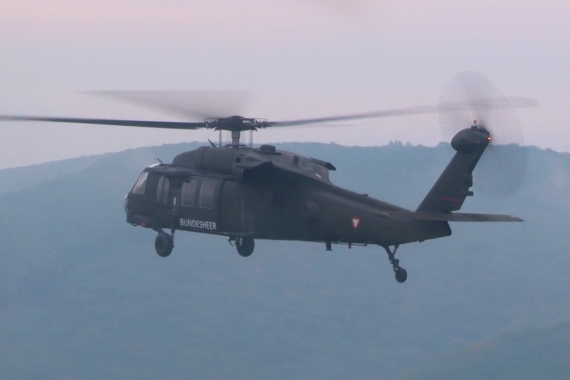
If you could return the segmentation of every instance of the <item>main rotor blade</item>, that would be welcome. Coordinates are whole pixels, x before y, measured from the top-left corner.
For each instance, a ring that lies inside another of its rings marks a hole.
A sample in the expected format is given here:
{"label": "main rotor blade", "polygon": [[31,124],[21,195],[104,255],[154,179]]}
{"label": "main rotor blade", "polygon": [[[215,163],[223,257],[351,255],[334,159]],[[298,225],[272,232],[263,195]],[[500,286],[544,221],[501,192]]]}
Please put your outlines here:
{"label": "main rotor blade", "polygon": [[[294,120],[252,123],[244,128],[243,120],[249,120],[242,117],[234,116],[227,117],[228,115],[213,118],[207,122],[179,122],[157,121],[112,119],[76,118],[37,116],[5,115],[0,115],[0,120],[7,121],[36,121],[123,126],[171,129],[194,129],[203,128],[229,130],[243,130],[273,127],[291,127],[334,122],[358,120],[419,114],[440,113],[452,113],[458,110],[472,109],[475,105],[479,109],[516,108],[537,106],[537,102],[532,99],[520,97],[499,97],[491,98],[472,99],[468,102],[443,103],[437,106],[421,106],[401,108],[372,112],[303,119]],[[111,92],[107,94],[121,94],[130,96],[134,94],[141,95],[141,99],[156,93],[161,94],[161,92],[154,92]]]}
{"label": "main rotor blade", "polygon": [[521,108],[535,107],[538,106],[538,102],[534,99],[523,97],[516,96],[512,97],[505,97],[489,98],[473,99],[468,102],[462,102],[448,103],[430,106],[421,106],[401,108],[372,112],[333,116],[274,122],[268,122],[268,127],[287,127],[323,123],[345,121],[371,119],[398,116],[428,114],[442,112],[452,112],[471,109],[475,106],[481,109]]}
{"label": "main rotor blade", "polygon": [[90,91],[83,94],[94,95],[110,99],[157,109],[189,119],[212,119],[244,114],[248,105],[252,103],[254,97],[252,93],[244,91]]}
{"label": "main rotor blade", "polygon": [[111,119],[76,118],[56,117],[32,116],[5,115],[0,115],[0,121],[40,121],[49,122],[70,123],[123,126],[140,127],[191,130],[202,128],[214,128],[202,122],[180,122],[158,121],[133,120]]}

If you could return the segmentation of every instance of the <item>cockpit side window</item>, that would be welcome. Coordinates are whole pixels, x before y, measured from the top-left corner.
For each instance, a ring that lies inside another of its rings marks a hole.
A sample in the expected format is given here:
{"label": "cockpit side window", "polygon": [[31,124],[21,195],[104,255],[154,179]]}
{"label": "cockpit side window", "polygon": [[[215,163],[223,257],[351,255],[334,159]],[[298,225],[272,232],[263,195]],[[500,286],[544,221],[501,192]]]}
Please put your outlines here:
{"label": "cockpit side window", "polygon": [[163,203],[167,203],[168,202],[169,190],[169,179],[167,178],[165,178],[163,189],[162,197],[162,201]]}
{"label": "cockpit side window", "polygon": [[169,187],[169,179],[163,176],[161,176],[158,182],[157,189],[157,200],[158,202],[167,203],[168,201]]}
{"label": "cockpit side window", "polygon": [[132,190],[132,194],[144,195],[145,193],[146,186],[148,174],[148,172],[143,172],[139,177]]}

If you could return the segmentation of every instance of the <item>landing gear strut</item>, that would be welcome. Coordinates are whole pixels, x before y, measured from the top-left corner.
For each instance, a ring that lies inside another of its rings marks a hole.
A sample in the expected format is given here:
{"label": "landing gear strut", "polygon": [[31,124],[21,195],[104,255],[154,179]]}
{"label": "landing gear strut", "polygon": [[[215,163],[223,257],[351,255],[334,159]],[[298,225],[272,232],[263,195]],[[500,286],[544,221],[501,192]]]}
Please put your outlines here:
{"label": "landing gear strut", "polygon": [[399,260],[394,257],[399,246],[400,245],[395,245],[394,248],[393,253],[388,246],[383,247],[386,251],[391,264],[392,264],[395,275],[395,278],[397,282],[402,283],[406,281],[407,277],[407,271],[403,268],[399,266]]}

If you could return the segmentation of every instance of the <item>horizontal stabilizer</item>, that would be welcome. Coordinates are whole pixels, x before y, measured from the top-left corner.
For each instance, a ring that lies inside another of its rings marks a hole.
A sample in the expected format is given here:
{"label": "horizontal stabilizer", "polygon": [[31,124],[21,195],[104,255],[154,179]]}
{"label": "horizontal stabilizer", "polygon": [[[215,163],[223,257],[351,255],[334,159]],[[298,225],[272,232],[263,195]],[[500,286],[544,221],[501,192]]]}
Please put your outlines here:
{"label": "horizontal stabilizer", "polygon": [[487,214],[459,213],[427,212],[401,212],[383,211],[376,214],[376,215],[392,219],[409,220],[439,221],[458,222],[522,222],[522,219],[511,215]]}

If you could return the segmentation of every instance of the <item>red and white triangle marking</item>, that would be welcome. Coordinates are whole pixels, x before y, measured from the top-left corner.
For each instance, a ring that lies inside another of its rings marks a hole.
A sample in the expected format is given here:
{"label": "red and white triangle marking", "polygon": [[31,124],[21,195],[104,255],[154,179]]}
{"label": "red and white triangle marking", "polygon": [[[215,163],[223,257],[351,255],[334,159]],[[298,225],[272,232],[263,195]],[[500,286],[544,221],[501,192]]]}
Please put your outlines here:
{"label": "red and white triangle marking", "polygon": [[360,218],[358,217],[353,217],[352,220],[352,225],[354,229],[357,229],[360,225]]}

